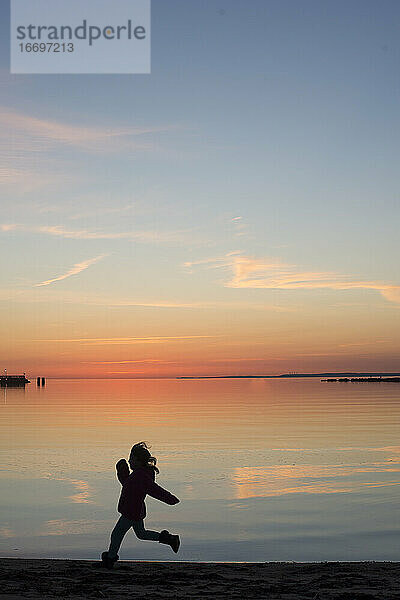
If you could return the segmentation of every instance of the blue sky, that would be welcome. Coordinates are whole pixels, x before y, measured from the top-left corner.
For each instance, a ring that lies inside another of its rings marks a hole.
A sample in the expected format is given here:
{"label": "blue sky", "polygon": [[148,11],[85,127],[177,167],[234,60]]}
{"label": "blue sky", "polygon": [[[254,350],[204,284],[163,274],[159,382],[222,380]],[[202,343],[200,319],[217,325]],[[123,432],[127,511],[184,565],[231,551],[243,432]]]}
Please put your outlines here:
{"label": "blue sky", "polygon": [[[9,75],[8,12],[6,3],[1,4],[0,125],[3,135],[0,150],[3,169],[0,242],[5,310],[26,322],[25,332],[43,323],[44,311],[51,311],[56,332],[64,331],[67,322],[73,323],[79,338],[86,330],[88,301],[101,297],[105,303],[153,302],[204,303],[202,314],[175,314],[173,319],[157,309],[139,319],[155,334],[172,322],[176,328],[210,331],[218,322],[227,341],[240,347],[241,335],[274,331],[259,357],[269,371],[271,344],[291,330],[292,349],[300,343],[291,317],[259,316],[259,305],[296,312],[298,323],[314,334],[314,355],[333,343],[335,330],[354,337],[368,322],[367,337],[352,343],[366,343],[373,359],[374,343],[398,327],[399,283],[398,263],[399,65],[400,5],[396,2],[348,2],[207,0],[152,1],[152,75]],[[96,315],[93,320],[110,323],[108,336],[116,326],[114,313]],[[123,314],[133,334],[137,324],[137,314]],[[382,364],[389,364],[398,348],[393,341]],[[324,318],[329,325],[325,341],[317,333]],[[229,312],[212,313],[217,302]],[[29,308],[33,301],[39,307],[33,318]],[[238,310],[234,327],[229,306]]]}

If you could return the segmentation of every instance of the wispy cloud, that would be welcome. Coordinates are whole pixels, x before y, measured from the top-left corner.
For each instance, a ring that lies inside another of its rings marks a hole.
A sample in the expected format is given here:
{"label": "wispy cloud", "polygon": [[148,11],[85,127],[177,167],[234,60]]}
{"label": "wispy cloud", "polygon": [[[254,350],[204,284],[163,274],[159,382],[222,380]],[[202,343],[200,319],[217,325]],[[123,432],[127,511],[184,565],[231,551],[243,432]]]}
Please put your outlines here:
{"label": "wispy cloud", "polygon": [[13,224],[4,224],[0,225],[0,231],[5,232],[14,231],[17,227],[17,225]]}
{"label": "wispy cloud", "polygon": [[141,308],[173,310],[179,309],[196,310],[252,310],[278,312],[296,312],[296,307],[281,306],[274,304],[247,302],[201,301],[196,302],[186,301],[175,301],[161,300],[143,301],[130,298],[119,298],[107,296],[103,296],[89,292],[83,292],[76,290],[58,290],[57,286],[49,288],[43,286],[39,289],[33,288],[31,283],[27,281],[28,289],[20,287],[0,289],[0,300],[25,303],[26,302],[46,302],[51,301],[66,302],[74,304],[107,307],[118,309]]}
{"label": "wispy cloud", "polygon": [[[207,363],[229,363],[236,362],[234,363],[247,362],[267,362],[270,360],[281,360],[281,358],[274,358],[270,357],[266,358],[267,357],[261,358],[236,358],[238,357],[232,358],[228,357],[226,358],[210,359],[209,361],[207,358]],[[287,357],[284,358],[287,359]]]}
{"label": "wispy cloud", "polygon": [[107,255],[103,254],[94,258],[76,264],[70,269],[65,273],[61,275],[56,277],[42,282],[34,285],[34,287],[38,287],[45,286],[49,285],[55,282],[63,280],[69,277],[80,273],[85,270],[92,265],[98,262],[102,259]]}
{"label": "wispy cloud", "polygon": [[235,302],[213,301],[187,302],[171,302],[165,301],[145,302],[141,302],[126,300],[121,300],[119,301],[109,301],[105,302],[107,306],[118,308],[119,307],[141,307],[175,309],[173,308],[200,309],[207,309],[242,310],[254,310],[284,312],[293,312],[296,308],[269,304],[264,304],[249,302]]}
{"label": "wispy cloud", "polygon": [[130,240],[145,243],[171,243],[182,242],[188,239],[190,232],[189,230],[159,232],[161,231],[139,231],[117,232],[92,231],[85,229],[66,229],[63,225],[47,226],[30,226],[16,223],[0,224],[0,231],[5,232],[15,231],[18,232],[25,232],[48,235],[67,239],[88,240]]}
{"label": "wispy cloud", "polygon": [[84,361],[88,364],[96,364],[100,365],[113,364],[123,365],[124,364],[179,364],[174,361],[170,361],[155,359],[144,359],[140,360],[132,360],[110,361]]}
{"label": "wispy cloud", "polygon": [[345,353],[343,351],[339,352],[324,352],[320,351],[322,352],[316,352],[298,353],[294,354],[294,356],[299,357],[318,357],[323,358],[321,357],[336,356],[343,356]]}
{"label": "wispy cloud", "polygon": [[149,150],[155,147],[154,142],[148,138],[149,134],[165,132],[175,128],[171,126],[157,126],[135,127],[130,126],[116,127],[93,126],[89,127],[52,120],[38,118],[4,107],[0,107],[0,127],[6,137],[13,136],[13,148],[19,150],[24,149],[35,152],[48,149],[56,145],[68,146],[88,152],[101,153],[110,153],[123,150]]}
{"label": "wispy cloud", "polygon": [[102,208],[98,206],[94,209],[69,215],[68,219],[72,220],[76,220],[96,216],[97,219],[101,215],[118,214],[131,211],[136,208],[137,205],[133,203],[131,203],[121,206],[106,207]]}
{"label": "wispy cloud", "polygon": [[345,348],[349,347],[350,348],[357,347],[370,346],[374,346],[377,344],[385,344],[389,343],[390,340],[386,339],[381,339],[377,340],[373,340],[360,342],[356,342],[340,344],[339,343],[338,347]]}
{"label": "wispy cloud", "polygon": [[[138,212],[138,202],[126,201],[124,203],[124,198],[116,198],[110,199],[107,194],[80,194],[64,199],[63,203],[57,202],[53,199],[44,198],[36,199],[28,205],[30,208],[34,208],[35,213],[64,215],[64,218],[71,221],[95,217],[97,220],[99,216],[106,215],[118,214],[135,211],[135,216]],[[107,205],[112,202],[112,206]]]}
{"label": "wispy cloud", "polygon": [[391,302],[400,303],[400,286],[388,286],[379,290],[386,299]]}
{"label": "wispy cloud", "polygon": [[141,344],[146,343],[155,344],[176,341],[206,339],[214,339],[221,336],[191,335],[193,336],[156,336],[134,337],[124,337],[102,338],[82,338],[60,339],[49,339],[35,340],[38,342],[47,342],[77,343],[85,345],[110,345],[133,344]]}
{"label": "wispy cloud", "polygon": [[[110,364],[119,364],[117,365],[129,364],[181,364],[175,361],[169,361],[161,359],[143,359],[141,360],[131,360],[109,361],[85,361],[89,364],[97,364],[101,365]],[[270,357],[266,358],[228,358],[211,359],[207,359],[206,363],[229,363],[236,362],[234,363],[243,362],[266,362],[269,360],[274,360],[274,358],[271,359]]]}
{"label": "wispy cloud", "polygon": [[242,216],[235,216],[237,217],[233,217],[230,221],[232,223],[235,235],[239,237],[246,236],[249,234],[249,228],[244,219]]}
{"label": "wispy cloud", "polygon": [[[47,165],[41,169],[37,164],[34,166],[30,164],[30,161],[23,161],[22,165],[19,158],[4,157],[1,152],[1,143],[0,146],[0,160],[4,163],[0,170],[0,185],[3,193],[10,192],[21,194],[25,194],[45,187],[54,186],[52,187],[60,186],[65,179],[56,169],[49,170]],[[69,177],[69,181],[76,177],[73,173]],[[12,161],[13,165],[7,164]]]}
{"label": "wispy cloud", "polygon": [[221,257],[194,262],[186,262],[185,266],[191,268],[196,265],[205,265],[209,268],[223,267],[231,271],[232,278],[224,283],[225,287],[235,288],[268,289],[281,289],[292,290],[307,289],[311,290],[318,289],[346,290],[353,289],[361,289],[374,290],[380,293],[388,300],[392,302],[400,302],[400,286],[378,281],[358,280],[352,277],[329,271],[305,271],[297,266],[284,263],[278,259],[270,258],[257,259],[234,252]]}
{"label": "wispy cloud", "polygon": [[18,195],[28,193],[42,188],[65,189],[65,185],[92,177],[87,170],[83,170],[80,153],[87,155],[98,156],[108,155],[117,159],[138,154],[158,153],[167,151],[162,142],[163,135],[182,128],[176,124],[140,126],[132,126],[131,119],[120,126],[113,125],[107,126],[103,124],[88,126],[76,122],[71,123],[32,116],[5,106],[0,106],[0,181],[1,189]]}
{"label": "wispy cloud", "polygon": [[208,269],[214,269],[231,267],[236,256],[240,256],[241,252],[239,251],[233,251],[223,256],[197,260],[198,261],[185,261],[184,266],[188,272],[193,273],[194,271],[193,267],[202,266]]}

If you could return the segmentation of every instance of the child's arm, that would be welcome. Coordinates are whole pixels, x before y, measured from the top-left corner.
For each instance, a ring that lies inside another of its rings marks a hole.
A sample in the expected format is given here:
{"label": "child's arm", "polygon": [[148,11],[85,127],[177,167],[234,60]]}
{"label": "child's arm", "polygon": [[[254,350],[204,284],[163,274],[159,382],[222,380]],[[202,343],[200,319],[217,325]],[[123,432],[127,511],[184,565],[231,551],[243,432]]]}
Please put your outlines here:
{"label": "child's arm", "polygon": [[179,503],[180,501],[178,498],[154,482],[149,480],[146,484],[146,490],[147,494],[167,504],[172,505]]}
{"label": "child's arm", "polygon": [[126,460],[125,459],[121,459],[117,462],[116,466],[117,476],[121,484],[123,484],[126,480],[129,477],[130,473],[129,467]]}

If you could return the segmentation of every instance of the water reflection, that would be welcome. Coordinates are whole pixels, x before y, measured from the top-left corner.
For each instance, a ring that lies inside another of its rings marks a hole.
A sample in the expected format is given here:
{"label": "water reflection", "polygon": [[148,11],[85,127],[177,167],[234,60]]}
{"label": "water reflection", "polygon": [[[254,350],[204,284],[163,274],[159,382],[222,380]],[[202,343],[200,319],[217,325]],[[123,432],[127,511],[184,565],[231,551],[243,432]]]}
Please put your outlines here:
{"label": "water reflection", "polygon": [[108,521],[80,519],[75,520],[59,519],[54,519],[46,522],[43,532],[40,534],[43,536],[56,536],[75,535],[79,535],[97,532],[101,526],[105,528],[109,527],[109,523]]}
{"label": "water reflection", "polygon": [[[387,462],[375,463],[369,465],[361,466],[353,464],[343,465],[303,465],[260,467],[235,467],[233,474],[233,482],[236,488],[234,496],[238,499],[254,497],[269,497],[300,493],[312,494],[345,493],[360,491],[364,486],[373,487],[382,487],[395,484],[400,486],[400,477],[395,481],[382,481],[385,473],[400,473],[400,464],[389,466]],[[359,477],[360,474],[372,476],[373,481],[369,481]]]}
{"label": "water reflection", "polygon": [[93,497],[93,491],[91,487],[87,481],[64,478],[54,477],[50,475],[46,478],[56,481],[64,481],[69,483],[77,489],[77,493],[72,495],[67,496],[68,499],[75,503],[85,504],[94,502]]}
{"label": "water reflection", "polygon": [[[180,560],[315,560],[400,558],[396,525],[400,463],[400,447],[397,443],[400,420],[399,393],[393,385],[327,388],[317,381],[160,380],[116,381],[48,381],[46,388],[2,389],[3,402],[0,406],[0,442],[4,457],[0,473],[0,552],[13,556],[12,543],[20,548],[21,555],[97,557],[97,548],[103,548],[115,517],[120,486],[115,477],[114,463],[127,454],[133,442],[148,440],[160,466],[159,484],[176,492],[183,502],[174,512],[152,499],[148,500],[150,522],[180,530],[185,541]],[[165,559],[165,555],[141,545],[139,558]],[[124,551],[127,559],[136,547],[128,540]],[[363,546],[361,540],[373,529],[373,541]],[[361,546],[367,548],[363,556],[356,552]]]}
{"label": "water reflection", "polygon": [[2,403],[3,405],[7,404],[7,399],[12,400],[18,400],[24,397],[25,395],[25,387],[23,386],[14,388],[5,386],[1,386],[0,391],[2,399]]}

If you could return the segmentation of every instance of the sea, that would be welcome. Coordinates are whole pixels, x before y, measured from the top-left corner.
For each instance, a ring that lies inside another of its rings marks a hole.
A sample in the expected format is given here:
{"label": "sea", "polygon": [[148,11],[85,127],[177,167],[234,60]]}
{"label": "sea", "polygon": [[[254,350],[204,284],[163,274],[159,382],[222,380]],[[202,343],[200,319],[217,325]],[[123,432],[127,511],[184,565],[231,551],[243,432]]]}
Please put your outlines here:
{"label": "sea", "polygon": [[1,447],[0,508],[0,553],[1,557],[97,559],[108,546],[110,533],[119,516],[116,510],[121,487],[115,475],[115,462],[127,456],[133,443],[147,441],[160,469],[156,482],[180,498],[180,503],[172,507],[147,496],[146,528],[158,531],[166,529],[181,536],[181,548],[177,556],[167,545],[137,539],[132,530],[127,533],[120,551],[120,560],[191,561],[400,561],[400,384],[391,383],[325,383],[317,379],[292,378],[288,379],[212,379],[74,380],[48,379],[44,388],[32,383],[21,389],[0,388],[0,443]]}

